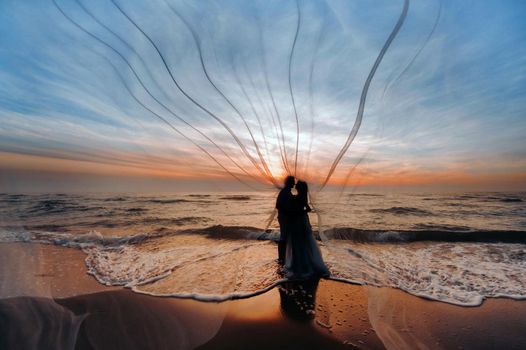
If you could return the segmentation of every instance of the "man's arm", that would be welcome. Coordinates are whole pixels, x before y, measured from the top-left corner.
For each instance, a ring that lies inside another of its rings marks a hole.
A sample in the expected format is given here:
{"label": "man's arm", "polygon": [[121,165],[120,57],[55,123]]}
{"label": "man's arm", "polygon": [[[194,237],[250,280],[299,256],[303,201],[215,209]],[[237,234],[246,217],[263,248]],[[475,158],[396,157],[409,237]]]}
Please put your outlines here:
{"label": "man's arm", "polygon": [[283,190],[281,190],[278,195],[276,201],[276,206],[274,207],[280,211],[281,211],[285,210]]}

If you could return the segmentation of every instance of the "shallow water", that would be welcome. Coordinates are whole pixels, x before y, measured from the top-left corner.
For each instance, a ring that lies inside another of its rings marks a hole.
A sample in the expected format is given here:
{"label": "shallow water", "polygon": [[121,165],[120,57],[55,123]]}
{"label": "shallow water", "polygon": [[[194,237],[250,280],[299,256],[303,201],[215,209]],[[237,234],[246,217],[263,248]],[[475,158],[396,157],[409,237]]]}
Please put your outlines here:
{"label": "shallow water", "polygon": [[[275,220],[271,232],[263,232],[272,210],[275,193],[252,193],[178,194],[161,196],[145,195],[74,195],[56,194],[36,195],[0,194],[0,242],[25,241],[62,245],[82,249],[87,255],[86,262],[89,271],[102,284],[127,286],[138,292],[155,295],[191,297],[208,300],[220,300],[251,295],[266,290],[281,280],[276,262],[276,247],[273,241],[278,234]],[[356,283],[398,288],[419,296],[465,306],[479,305],[485,298],[503,296],[520,299],[526,297],[526,195],[522,193],[473,193],[467,194],[378,195],[374,194],[359,194],[336,196],[326,194],[313,199],[317,212],[310,215],[315,229],[321,216],[321,249],[334,278]]]}

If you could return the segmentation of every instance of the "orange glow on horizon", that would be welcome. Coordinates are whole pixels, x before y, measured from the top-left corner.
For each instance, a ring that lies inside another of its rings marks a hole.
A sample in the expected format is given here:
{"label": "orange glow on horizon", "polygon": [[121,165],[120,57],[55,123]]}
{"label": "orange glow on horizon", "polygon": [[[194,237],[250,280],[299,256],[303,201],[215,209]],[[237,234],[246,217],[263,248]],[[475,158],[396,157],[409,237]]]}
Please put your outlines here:
{"label": "orange glow on horizon", "polygon": [[[107,175],[127,177],[139,176],[157,178],[180,179],[223,180],[227,182],[233,182],[232,177],[214,167],[204,168],[190,168],[175,164],[158,163],[145,161],[141,163],[131,164],[124,162],[120,164],[105,163],[89,160],[79,160],[56,158],[51,157],[0,152],[0,162],[4,169],[32,171],[38,172],[40,171],[66,174]],[[389,169],[374,168],[370,166],[366,169],[358,167],[348,180],[347,185],[356,186],[418,186],[441,185],[480,186],[499,184],[518,186],[526,186],[526,172],[500,173],[482,172],[475,174],[461,168],[444,171],[424,171],[420,169],[405,168],[401,170],[394,171]],[[346,181],[344,176],[336,175],[330,180],[329,185],[342,186]],[[285,171],[281,171],[274,175],[279,185],[286,175]],[[320,177],[306,177],[307,182],[319,183],[324,179]],[[254,175],[263,183],[270,182],[262,177]],[[133,155],[121,154],[122,159],[126,160]]]}

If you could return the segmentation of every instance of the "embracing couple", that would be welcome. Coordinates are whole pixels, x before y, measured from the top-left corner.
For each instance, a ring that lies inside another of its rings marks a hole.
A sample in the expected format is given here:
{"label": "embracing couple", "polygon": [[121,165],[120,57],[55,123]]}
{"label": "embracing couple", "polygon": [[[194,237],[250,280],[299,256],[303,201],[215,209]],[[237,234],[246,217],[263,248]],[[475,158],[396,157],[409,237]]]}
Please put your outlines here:
{"label": "embracing couple", "polygon": [[[280,228],[280,238],[278,244],[278,260],[281,265],[284,265],[285,276],[288,278],[302,279],[320,277],[327,277],[329,274],[328,268],[324,264],[320,250],[314,238],[308,215],[311,209],[308,203],[308,187],[306,182],[302,181],[295,182],[294,176],[289,176],[285,179],[284,188],[279,192],[276,203],[276,208],[278,212],[278,220]],[[293,195],[291,191],[295,187],[298,195]]]}

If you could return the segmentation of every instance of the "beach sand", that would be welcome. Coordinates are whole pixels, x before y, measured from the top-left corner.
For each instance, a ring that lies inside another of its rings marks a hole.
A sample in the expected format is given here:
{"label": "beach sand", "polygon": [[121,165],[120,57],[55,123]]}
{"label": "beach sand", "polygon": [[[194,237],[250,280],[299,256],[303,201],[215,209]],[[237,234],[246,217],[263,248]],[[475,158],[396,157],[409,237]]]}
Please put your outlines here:
{"label": "beach sand", "polygon": [[173,298],[162,298],[138,294],[124,288],[103,286],[86,272],[83,251],[56,246],[22,243],[2,243],[0,249],[0,349],[63,349],[75,347],[81,349],[219,349],[271,348],[296,349],[343,348],[378,349],[522,349],[526,348],[526,302],[507,299],[488,299],[479,307],[462,307],[423,299],[395,289],[360,286],[326,280],[304,285],[290,284],[250,298],[219,303]]}

